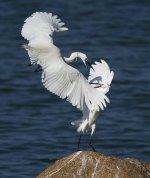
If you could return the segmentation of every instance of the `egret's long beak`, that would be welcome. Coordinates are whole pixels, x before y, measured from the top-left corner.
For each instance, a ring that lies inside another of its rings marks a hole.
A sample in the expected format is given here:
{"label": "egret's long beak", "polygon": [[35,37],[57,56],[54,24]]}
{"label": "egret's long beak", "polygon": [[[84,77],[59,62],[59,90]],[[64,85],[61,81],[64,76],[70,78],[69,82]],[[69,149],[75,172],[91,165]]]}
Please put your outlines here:
{"label": "egret's long beak", "polygon": [[87,68],[88,68],[88,67],[93,69],[94,70],[92,66],[86,57],[85,62],[85,64]]}

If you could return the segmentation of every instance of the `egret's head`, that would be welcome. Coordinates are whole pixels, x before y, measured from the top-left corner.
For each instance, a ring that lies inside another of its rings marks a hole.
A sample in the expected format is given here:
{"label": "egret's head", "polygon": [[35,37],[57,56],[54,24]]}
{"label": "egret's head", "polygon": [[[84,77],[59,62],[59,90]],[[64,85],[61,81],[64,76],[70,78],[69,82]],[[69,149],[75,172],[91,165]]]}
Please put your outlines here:
{"label": "egret's head", "polygon": [[92,68],[94,70],[91,64],[88,60],[88,58],[87,58],[83,61],[87,69],[88,68]]}
{"label": "egret's head", "polygon": [[75,58],[77,61],[77,58],[80,58],[83,62],[85,64],[86,68],[92,68],[94,70],[92,66],[88,61],[88,59],[86,55],[84,53],[80,52],[75,52],[71,53],[71,54],[69,58],[64,57],[64,60],[67,62],[73,62]]}
{"label": "egret's head", "polygon": [[81,58],[87,69],[88,68],[92,68],[94,70],[92,66],[88,60],[87,56],[85,54],[81,53],[79,57]]}

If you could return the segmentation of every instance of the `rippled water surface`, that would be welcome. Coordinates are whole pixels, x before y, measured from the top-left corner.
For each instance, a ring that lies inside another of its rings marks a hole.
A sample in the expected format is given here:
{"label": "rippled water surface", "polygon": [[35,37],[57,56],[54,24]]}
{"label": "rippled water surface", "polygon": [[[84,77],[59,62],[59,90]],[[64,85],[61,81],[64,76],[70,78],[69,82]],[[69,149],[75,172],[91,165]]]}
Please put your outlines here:
{"label": "rippled water surface", "polygon": [[[111,67],[115,72],[115,77],[109,95],[111,103],[102,113],[98,122],[96,130],[93,136],[93,143],[98,151],[108,155],[113,155],[123,157],[134,157],[146,161],[150,161],[150,49],[150,35],[149,31],[150,27],[150,2],[146,0],[128,0],[124,1],[102,0],[89,0],[63,1],[59,0],[55,1],[46,0],[42,1],[38,0],[27,1],[11,0],[1,0],[0,5],[0,156],[0,167],[1,177],[25,178],[34,177],[40,172],[58,159],[76,151],[78,135],[74,127],[70,125],[70,122],[81,117],[81,113],[67,102],[58,98],[47,91],[41,84],[41,73],[34,73],[34,68],[27,66],[29,59],[26,52],[20,48],[21,44],[27,42],[21,37],[20,33],[24,20],[32,13],[36,11],[45,11],[57,14],[65,21],[67,26],[70,30],[63,33],[55,34],[54,40],[56,45],[59,46],[63,55],[67,56],[74,51],[81,51],[87,54],[91,63],[96,59],[105,58]],[[82,141],[81,149],[88,150],[90,149],[87,143],[90,135],[85,135]],[[73,65],[86,75],[86,70],[81,62],[80,60]]]}

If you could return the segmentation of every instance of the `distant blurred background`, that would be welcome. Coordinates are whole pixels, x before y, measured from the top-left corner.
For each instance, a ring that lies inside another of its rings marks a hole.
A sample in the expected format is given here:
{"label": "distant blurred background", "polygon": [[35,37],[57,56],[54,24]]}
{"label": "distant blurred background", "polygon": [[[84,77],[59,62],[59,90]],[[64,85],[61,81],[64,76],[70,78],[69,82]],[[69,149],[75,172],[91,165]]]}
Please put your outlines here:
{"label": "distant blurred background", "polygon": [[[150,161],[150,32],[150,1],[144,0],[127,0],[123,1],[111,0],[78,0],[74,1],[50,0],[28,0],[24,1],[16,0],[1,0],[0,3],[0,171],[1,177],[10,178],[25,178],[34,177],[44,169],[60,158],[76,151],[77,146],[78,134],[70,122],[81,117],[81,113],[67,102],[48,92],[41,84],[41,73],[34,73],[34,67],[28,67],[29,58],[25,50],[20,48],[21,44],[27,43],[20,35],[21,29],[25,19],[35,11],[49,12],[56,14],[64,21],[70,30],[65,32],[55,34],[54,39],[55,44],[60,47],[61,51],[64,56],[69,56],[71,52],[80,51],[87,54],[91,62],[104,58],[115,72],[115,77],[110,91],[108,96],[112,102],[102,113],[98,121],[97,127],[93,137],[93,143],[98,151],[107,155],[112,155],[122,157],[131,157],[140,159],[146,161]],[[82,140],[81,149],[86,150],[90,150],[88,145],[89,135],[85,135]],[[80,60],[72,65],[76,67],[87,76],[87,71]]]}

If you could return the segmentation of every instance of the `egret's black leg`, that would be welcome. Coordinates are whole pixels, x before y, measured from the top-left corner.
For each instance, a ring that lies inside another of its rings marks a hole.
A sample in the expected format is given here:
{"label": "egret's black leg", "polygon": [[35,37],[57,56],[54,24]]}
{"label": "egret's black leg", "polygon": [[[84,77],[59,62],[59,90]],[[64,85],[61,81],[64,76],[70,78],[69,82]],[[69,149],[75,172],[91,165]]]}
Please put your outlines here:
{"label": "egret's black leg", "polygon": [[30,63],[26,66],[32,66],[32,64]]}
{"label": "egret's black leg", "polygon": [[77,151],[79,151],[79,148],[81,140],[82,135],[81,133],[78,140],[78,144]]}
{"label": "egret's black leg", "polygon": [[95,153],[96,151],[94,147],[92,144],[92,136],[90,138],[89,145],[93,150]]}
{"label": "egret's black leg", "polygon": [[37,70],[36,68],[34,72],[38,72],[43,70],[42,69],[40,65],[38,65]]}

